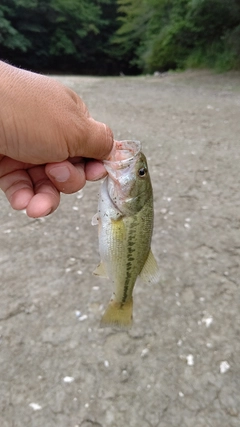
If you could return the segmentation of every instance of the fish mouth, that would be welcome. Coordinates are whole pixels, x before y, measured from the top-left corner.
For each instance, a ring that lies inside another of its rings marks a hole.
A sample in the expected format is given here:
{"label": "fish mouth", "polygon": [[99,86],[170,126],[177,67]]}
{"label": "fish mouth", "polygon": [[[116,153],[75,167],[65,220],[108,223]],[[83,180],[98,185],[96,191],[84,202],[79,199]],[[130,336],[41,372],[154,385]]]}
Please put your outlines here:
{"label": "fish mouth", "polygon": [[125,140],[121,141],[114,141],[114,146],[108,160],[103,161],[105,167],[108,173],[110,180],[108,180],[108,190],[112,201],[117,200],[125,200],[128,195],[130,194],[131,188],[135,181],[135,166],[141,151],[141,145],[140,141],[130,140]]}
{"label": "fish mouth", "polygon": [[105,167],[110,177],[117,183],[121,185],[126,184],[129,180],[130,175],[132,175],[137,158],[141,150],[141,145],[140,141],[134,140],[124,140],[122,141],[114,141],[113,149],[110,155],[108,160],[103,161]]}
{"label": "fish mouth", "polygon": [[141,150],[141,145],[140,141],[134,140],[123,140],[121,141],[114,141],[113,148],[108,159],[103,161],[104,164],[107,170],[110,169],[122,169],[131,165],[134,160]]}

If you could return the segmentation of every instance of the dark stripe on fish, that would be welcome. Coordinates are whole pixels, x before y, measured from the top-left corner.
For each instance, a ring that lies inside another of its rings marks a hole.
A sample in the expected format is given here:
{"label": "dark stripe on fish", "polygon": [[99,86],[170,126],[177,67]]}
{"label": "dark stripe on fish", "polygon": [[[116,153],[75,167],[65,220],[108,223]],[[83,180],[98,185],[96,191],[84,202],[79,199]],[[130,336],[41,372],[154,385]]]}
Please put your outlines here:
{"label": "dark stripe on fish", "polygon": [[121,302],[121,306],[123,306],[127,299],[128,295],[129,283],[130,285],[131,277],[132,263],[135,259],[133,255],[135,251],[134,246],[136,242],[136,229],[138,225],[138,221],[136,216],[132,222],[129,228],[129,232],[127,250],[127,256],[126,273],[126,277],[123,292],[123,296]]}

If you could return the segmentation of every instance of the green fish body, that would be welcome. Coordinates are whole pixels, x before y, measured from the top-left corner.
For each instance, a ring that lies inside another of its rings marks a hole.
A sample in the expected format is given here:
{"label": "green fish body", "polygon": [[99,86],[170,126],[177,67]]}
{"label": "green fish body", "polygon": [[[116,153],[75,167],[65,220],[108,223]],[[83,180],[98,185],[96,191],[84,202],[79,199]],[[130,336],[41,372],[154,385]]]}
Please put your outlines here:
{"label": "green fish body", "polygon": [[113,284],[113,294],[108,306],[101,320],[101,326],[130,327],[132,323],[133,289],[138,276],[146,283],[156,282],[159,278],[159,270],[151,249],[151,241],[153,229],[153,193],[146,158],[140,150],[140,143],[131,141],[116,142],[115,152],[109,160],[104,162],[108,175],[101,186],[97,219],[99,230],[99,247],[101,262],[93,274],[105,277],[109,277]]}

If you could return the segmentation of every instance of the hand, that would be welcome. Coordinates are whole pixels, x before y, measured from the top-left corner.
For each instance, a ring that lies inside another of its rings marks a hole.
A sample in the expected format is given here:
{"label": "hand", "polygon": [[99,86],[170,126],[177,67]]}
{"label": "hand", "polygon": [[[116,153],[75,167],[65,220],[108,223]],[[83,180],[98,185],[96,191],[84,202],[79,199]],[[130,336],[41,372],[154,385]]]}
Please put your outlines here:
{"label": "hand", "polygon": [[105,124],[97,122],[91,118],[83,101],[72,91],[51,78],[15,68],[0,62],[0,171],[0,187],[5,193],[13,209],[25,209],[30,217],[40,217],[48,214],[56,209],[60,201],[60,192],[71,193],[80,190],[85,184],[86,180],[97,180],[107,174],[101,160],[108,157],[113,145],[113,137],[111,131]]}

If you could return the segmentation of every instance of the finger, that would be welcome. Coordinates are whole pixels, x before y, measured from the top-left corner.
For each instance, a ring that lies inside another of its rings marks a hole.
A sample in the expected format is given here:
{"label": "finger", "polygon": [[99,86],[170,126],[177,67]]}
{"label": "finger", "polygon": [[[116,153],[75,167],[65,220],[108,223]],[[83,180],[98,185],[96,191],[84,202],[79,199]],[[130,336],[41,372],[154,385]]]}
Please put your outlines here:
{"label": "finger", "polygon": [[27,215],[32,218],[36,218],[43,217],[48,215],[56,210],[60,202],[60,193],[55,190],[55,192],[50,190],[49,185],[42,185],[39,193],[33,196],[27,206],[26,211]]}
{"label": "finger", "polygon": [[[73,138],[70,146],[69,141],[69,130],[67,135],[65,135],[67,143],[68,143],[69,157],[82,156],[82,157],[98,159],[100,160],[107,159],[112,149],[114,140],[112,130],[105,124],[95,120],[90,116],[88,109],[81,98],[74,92],[70,89],[68,89],[71,97],[77,105],[78,109],[78,113],[77,122],[74,120],[71,127],[72,133],[75,128],[75,145]],[[69,129],[68,125],[65,129]]]}
{"label": "finger", "polygon": [[96,121],[92,118],[87,116],[83,116],[79,119],[78,117],[77,123],[73,124],[71,128],[72,132],[75,131],[75,137],[70,140],[69,138],[69,134],[66,134],[65,137],[68,147],[69,157],[73,157],[80,156],[87,158],[92,158],[102,160],[108,158],[113,146],[113,136],[112,132],[109,127],[102,123]]}
{"label": "finger", "polygon": [[87,160],[85,167],[85,171],[86,179],[89,181],[96,181],[103,178],[107,175],[107,172],[102,162],[95,160],[89,160],[88,162]]}
{"label": "finger", "polygon": [[27,172],[23,170],[17,170],[1,177],[0,180],[0,187],[4,192],[11,205],[13,209],[20,210],[25,209],[31,199],[34,195],[34,193],[31,179]]}
{"label": "finger", "polygon": [[84,167],[85,165],[83,160],[77,162],[77,160],[72,160],[72,162],[68,161],[57,163],[51,163],[46,165],[45,170],[46,174],[57,189],[61,192],[68,194],[78,191],[83,188],[86,182]]}
{"label": "finger", "polygon": [[33,217],[38,217],[45,216],[54,211],[58,207],[60,200],[59,192],[47,178],[44,172],[44,167],[33,167],[29,172],[22,170],[15,171],[6,175],[0,179],[0,187],[5,193],[13,209],[19,210],[26,209],[28,216]]}
{"label": "finger", "polygon": [[32,164],[19,161],[6,156],[0,156],[0,178],[4,176],[13,172],[22,170],[26,170],[32,167],[33,166]]}
{"label": "finger", "polygon": [[110,128],[103,123],[96,121],[91,117],[88,119],[89,123],[89,129],[86,148],[87,154],[83,155],[86,157],[102,160],[108,158],[112,150],[114,141],[112,132]]}
{"label": "finger", "polygon": [[[31,217],[37,217],[44,216],[55,210],[58,205],[60,200],[60,196],[57,190],[48,179],[44,171],[44,166],[36,166],[25,164],[7,157],[1,157],[1,166],[0,187],[5,193],[13,209],[20,210],[27,209],[27,214]],[[36,197],[35,192],[41,193],[42,190],[42,193]],[[45,187],[43,186],[45,182]]]}
{"label": "finger", "polygon": [[30,169],[29,172],[34,188],[34,195],[29,202],[27,208],[27,216],[35,218],[48,215],[50,213],[56,210],[60,202],[60,193],[53,184],[48,178],[45,173],[44,166],[38,166]]}

